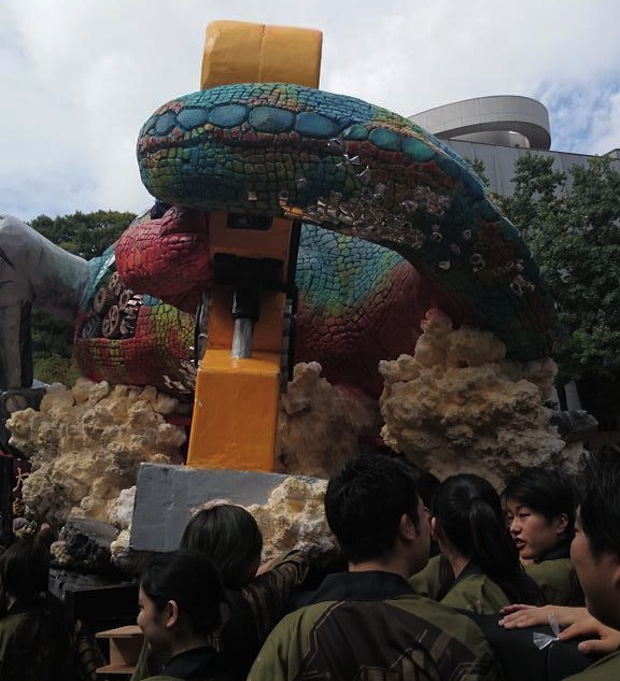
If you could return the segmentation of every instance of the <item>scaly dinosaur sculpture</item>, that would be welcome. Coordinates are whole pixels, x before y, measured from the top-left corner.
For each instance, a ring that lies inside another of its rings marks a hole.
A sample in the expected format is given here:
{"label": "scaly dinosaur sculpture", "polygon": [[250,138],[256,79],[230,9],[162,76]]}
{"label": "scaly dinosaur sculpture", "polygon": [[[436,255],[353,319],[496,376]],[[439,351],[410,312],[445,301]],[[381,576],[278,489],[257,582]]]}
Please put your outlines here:
{"label": "scaly dinosaur sculpture", "polygon": [[318,360],[328,379],[377,396],[380,389],[377,361],[411,351],[423,316],[430,307],[441,307],[458,323],[471,323],[493,332],[507,345],[509,358],[525,361],[549,355],[561,335],[550,297],[529,252],[515,228],[498,211],[471,168],[442,143],[406,119],[356,99],[289,84],[222,85],[165,103],[145,124],[138,140],[138,159],[145,187],[170,209],[141,217],[102,258],[88,263],[89,279],[83,291],[76,326],[76,357],[83,374],[97,380],[154,385],[177,395],[191,393],[194,313],[200,292],[210,287],[208,211],[221,210],[244,215],[284,216],[303,221],[296,280],[300,290],[296,361]]}

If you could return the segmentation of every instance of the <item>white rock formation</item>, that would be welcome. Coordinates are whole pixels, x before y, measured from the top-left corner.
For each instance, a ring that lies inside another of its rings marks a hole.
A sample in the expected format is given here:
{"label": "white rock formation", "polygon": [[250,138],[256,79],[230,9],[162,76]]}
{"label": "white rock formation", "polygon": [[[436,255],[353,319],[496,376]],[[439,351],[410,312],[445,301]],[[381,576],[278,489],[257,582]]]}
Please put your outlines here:
{"label": "white rock formation", "polygon": [[323,500],[327,484],[325,480],[293,476],[288,478],[271,492],[266,505],[254,505],[247,507],[256,520],[264,539],[263,560],[268,562],[282,553],[295,548],[302,549],[318,546],[321,552],[331,550],[334,546],[334,539],[327,525],[323,508]]}
{"label": "white rock formation", "polygon": [[519,364],[505,360],[506,347],[490,333],[466,327],[454,331],[448,317],[436,310],[428,313],[423,326],[423,335],[418,339],[413,356],[403,355],[396,360],[380,362],[380,371],[384,378],[384,391],[380,400],[381,412],[385,422],[381,433],[388,444],[418,465],[432,472],[441,479],[456,472],[471,472],[484,476],[498,488],[520,467],[544,462],[575,467],[581,448],[568,448],[549,421],[550,411],[542,405],[549,398],[557,368],[552,360]]}
{"label": "white rock formation", "polygon": [[184,430],[165,421],[164,414],[174,411],[174,400],[158,393],[154,388],[136,388],[117,386],[111,390],[109,384],[79,380],[71,391],[58,386],[43,398],[39,412],[29,409],[14,413],[7,423],[11,436],[11,442],[30,459],[33,469],[23,486],[23,496],[28,512],[38,518],[62,525],[74,506],[77,514],[109,522],[111,508],[121,491],[135,484],[139,464],[143,461],[169,463],[178,461],[178,453],[186,438]]}
{"label": "white rock formation", "polygon": [[279,465],[278,472],[324,477],[328,477],[347,459],[359,453],[362,440],[366,437],[378,434],[381,424],[378,407],[374,401],[363,395],[351,393],[340,387],[332,385],[320,376],[322,369],[319,363],[298,363],[294,369],[294,376],[280,402],[276,459]]}

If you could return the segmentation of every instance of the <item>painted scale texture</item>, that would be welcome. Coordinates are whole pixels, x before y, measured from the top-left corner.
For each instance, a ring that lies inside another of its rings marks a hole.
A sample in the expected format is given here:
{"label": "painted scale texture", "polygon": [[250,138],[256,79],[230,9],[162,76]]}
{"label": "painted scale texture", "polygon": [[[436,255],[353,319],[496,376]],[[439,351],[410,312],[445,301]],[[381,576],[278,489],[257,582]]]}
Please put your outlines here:
{"label": "painted scale texture", "polygon": [[[80,317],[76,326],[76,357],[82,373],[93,379],[153,386],[178,396],[190,395],[193,387],[192,348],[194,341],[194,313],[202,290],[208,290],[211,283],[211,269],[209,265],[208,215],[202,211],[172,207],[161,218],[150,219],[146,216],[135,221],[104,256],[89,262],[90,279],[82,297]],[[379,361],[412,351],[421,320],[429,307],[438,306],[449,311],[458,319],[462,311],[451,307],[451,301],[433,286],[423,286],[419,273],[399,255],[381,246],[306,224],[302,225],[297,263],[299,298],[295,344],[295,361],[319,361],[323,367],[323,374],[329,381],[377,397],[382,391],[382,382],[377,370]],[[92,308],[96,297],[108,288],[116,269],[120,274],[124,285],[134,291],[156,293],[159,298],[141,293],[138,314],[130,334],[117,338],[104,338],[101,334],[101,316]]]}
{"label": "painted scale texture", "polygon": [[[88,261],[89,280],[83,292],[75,328],[75,359],[82,375],[96,381],[106,380],[112,383],[121,383],[133,385],[150,385],[180,398],[187,398],[192,394],[194,377],[192,368],[194,333],[194,316],[150,295],[141,295],[136,317],[129,332],[113,339],[102,337],[100,319],[92,309],[97,293],[107,288],[116,268],[113,243],[102,256]],[[98,320],[97,326],[91,330],[93,320]]]}
{"label": "painted scale texture", "polygon": [[[82,297],[76,332],[76,358],[82,373],[94,380],[149,385],[181,397],[190,395],[193,389],[192,348],[194,341],[194,314],[201,290],[210,287],[211,268],[202,264],[209,256],[204,212],[172,208],[160,219],[138,219],[102,257],[88,262],[90,278]],[[377,397],[381,392],[383,383],[376,368],[380,360],[411,352],[419,331],[420,322],[429,307],[440,307],[456,321],[468,321],[464,310],[396,253],[375,244],[306,224],[301,228],[296,277],[299,293],[295,350],[295,361],[319,361],[323,367],[323,375],[330,381]],[[135,291],[156,291],[161,298],[143,294],[134,330],[126,337],[102,338],[99,321],[96,334],[87,330],[97,316],[92,306],[96,296],[107,288],[117,269],[125,284]],[[190,245],[198,249],[181,263]],[[201,228],[206,232],[199,238],[194,238]]]}
{"label": "painted scale texture", "polygon": [[[549,356],[562,335],[550,296],[537,267],[517,230],[498,210],[473,170],[443,143],[403,117],[357,99],[295,85],[268,83],[223,86],[177,98],[159,108],[143,127],[136,147],[142,180],[151,194],[166,203],[193,209],[289,217],[386,247],[402,256],[457,303],[464,319],[494,333],[506,344],[509,358],[524,361]],[[360,276],[373,286],[395,266],[401,268],[401,261],[369,257]],[[328,308],[333,304],[334,320],[339,319],[336,289],[324,288]]]}

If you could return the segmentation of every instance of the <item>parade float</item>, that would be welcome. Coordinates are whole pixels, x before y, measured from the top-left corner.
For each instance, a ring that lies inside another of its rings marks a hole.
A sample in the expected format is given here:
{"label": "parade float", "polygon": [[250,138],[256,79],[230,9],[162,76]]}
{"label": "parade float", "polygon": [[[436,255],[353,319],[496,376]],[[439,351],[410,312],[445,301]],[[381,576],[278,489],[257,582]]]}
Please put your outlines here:
{"label": "parade float", "polygon": [[[193,509],[211,498],[224,496],[252,508],[266,536],[266,558],[290,546],[321,541],[326,532],[320,504],[326,478],[342,461],[371,447],[387,447],[439,477],[464,470],[482,474],[498,486],[522,466],[544,462],[575,468],[582,447],[559,436],[550,404],[556,370],[552,354],[563,337],[549,292],[526,245],[468,163],[407,118],[358,99],[318,90],[322,35],[319,31],[221,21],[207,26],[200,91],[165,102],[142,126],[136,148],[141,177],[155,201],[101,257],[88,261],[62,251],[16,218],[0,217],[1,306],[0,372],[7,451],[27,460],[32,469],[20,486],[25,523],[51,523],[61,534],[52,549],[59,565],[97,571],[109,564],[130,573],[142,552],[173,549]],[[75,323],[75,359],[82,375],[75,386],[33,387],[29,313],[34,306]]]}

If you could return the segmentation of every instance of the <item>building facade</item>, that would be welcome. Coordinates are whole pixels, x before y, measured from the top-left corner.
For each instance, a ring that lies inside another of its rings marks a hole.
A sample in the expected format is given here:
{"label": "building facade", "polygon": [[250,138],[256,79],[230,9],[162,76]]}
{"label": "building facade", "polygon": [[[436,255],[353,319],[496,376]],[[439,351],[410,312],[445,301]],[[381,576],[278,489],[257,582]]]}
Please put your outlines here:
{"label": "building facade", "polygon": [[[410,116],[409,119],[445,142],[459,155],[468,160],[477,160],[483,163],[492,192],[502,196],[510,196],[513,192],[514,165],[518,157],[529,152],[553,157],[554,169],[567,173],[575,165],[586,165],[592,156],[551,150],[551,131],[548,111],[544,105],[536,100],[521,96],[503,95],[475,98],[438,107]],[[617,160],[617,166],[620,171],[620,149],[615,149],[607,154]]]}

